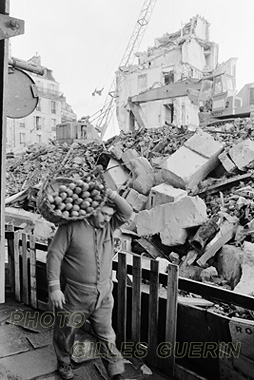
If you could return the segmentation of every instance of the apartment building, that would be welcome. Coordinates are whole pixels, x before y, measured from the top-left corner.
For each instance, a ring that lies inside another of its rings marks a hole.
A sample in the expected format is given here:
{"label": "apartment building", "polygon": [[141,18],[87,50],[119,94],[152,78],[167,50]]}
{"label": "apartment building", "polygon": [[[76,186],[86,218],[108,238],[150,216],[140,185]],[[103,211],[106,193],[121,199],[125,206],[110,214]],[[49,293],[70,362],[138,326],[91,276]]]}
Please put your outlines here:
{"label": "apartment building", "polygon": [[[210,24],[202,17],[197,15],[184,25],[176,32],[171,34],[167,33],[160,37],[155,39],[154,46],[147,49],[147,51],[136,54],[138,58],[138,64],[134,66],[120,68],[117,73],[117,90],[118,96],[116,100],[117,116],[120,129],[126,131],[135,127],[128,104],[128,98],[146,90],[183,80],[189,78],[201,79],[204,75],[212,72],[218,64],[218,54],[219,48],[217,44],[209,40]],[[142,111],[146,118],[147,124],[149,128],[161,127],[167,123],[173,123],[177,125],[182,125],[195,128],[198,124],[198,107],[190,102],[187,96],[185,97],[171,98],[164,100],[155,101],[142,104]]]}
{"label": "apartment building", "polygon": [[7,143],[6,141],[7,152],[10,151],[17,152],[22,150],[22,148],[35,143],[46,143],[50,140],[55,140],[56,136],[56,125],[62,122],[69,121],[75,121],[77,118],[71,107],[66,101],[66,99],[60,90],[60,85],[54,78],[52,70],[41,65],[41,56],[36,55],[26,62],[26,63],[39,67],[43,67],[44,73],[42,76],[38,74],[30,73],[29,74],[35,83],[38,92],[39,100],[36,108],[29,116],[19,119],[7,119]]}

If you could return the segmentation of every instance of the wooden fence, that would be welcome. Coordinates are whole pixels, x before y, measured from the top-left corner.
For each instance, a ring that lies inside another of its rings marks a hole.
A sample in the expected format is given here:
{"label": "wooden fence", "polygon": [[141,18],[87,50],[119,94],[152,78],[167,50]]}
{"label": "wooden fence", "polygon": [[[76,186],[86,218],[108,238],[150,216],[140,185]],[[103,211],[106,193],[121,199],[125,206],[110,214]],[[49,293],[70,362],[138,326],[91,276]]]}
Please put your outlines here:
{"label": "wooden fence", "polygon": [[[150,269],[143,269],[140,255],[132,254],[133,260],[131,265],[127,263],[126,256],[131,253],[122,251],[118,253],[118,260],[113,262],[113,270],[118,278],[115,288],[115,299],[117,343],[119,348],[123,342],[130,344],[132,348],[137,346],[146,352],[145,360],[152,366],[164,370],[166,374],[172,377],[177,370],[177,378],[185,378],[186,374],[176,365],[174,354],[167,355],[162,361],[157,349],[163,342],[167,342],[167,347],[173,349],[176,340],[178,303],[177,305],[178,288],[201,296],[206,299],[217,302],[236,305],[247,309],[254,310],[253,298],[217,287],[178,277],[178,266],[169,263],[168,274],[159,273],[159,263],[155,260],[150,260]],[[15,296],[16,300],[40,310],[48,310],[50,306],[47,302],[47,288],[45,259],[42,263],[38,257],[38,252],[45,252],[45,258],[48,246],[37,242],[34,235],[28,235],[20,230],[14,231],[12,226],[6,226],[6,248],[8,259],[6,263],[6,292]],[[167,295],[161,307],[159,291],[163,287]],[[149,291],[145,293],[142,289],[144,282],[148,285]],[[131,284],[126,280],[131,277]],[[188,375],[188,379],[195,378]]]}

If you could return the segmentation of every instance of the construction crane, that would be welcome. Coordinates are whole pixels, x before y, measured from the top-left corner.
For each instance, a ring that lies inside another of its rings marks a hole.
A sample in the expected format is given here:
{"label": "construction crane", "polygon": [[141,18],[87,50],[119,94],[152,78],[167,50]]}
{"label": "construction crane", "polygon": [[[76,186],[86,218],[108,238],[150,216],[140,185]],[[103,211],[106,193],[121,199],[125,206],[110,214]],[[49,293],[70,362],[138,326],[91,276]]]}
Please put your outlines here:
{"label": "construction crane", "polygon": [[[155,5],[157,0],[145,0],[131,36],[124,53],[120,63],[118,69],[125,67],[132,64],[135,58],[134,53],[138,51],[140,45],[145,32],[147,27]],[[96,128],[101,131],[101,138],[104,136],[112,116],[115,110],[115,100],[118,96],[117,89],[116,76],[111,85],[103,106],[102,109],[95,113],[93,118],[89,119],[92,123],[96,122]]]}

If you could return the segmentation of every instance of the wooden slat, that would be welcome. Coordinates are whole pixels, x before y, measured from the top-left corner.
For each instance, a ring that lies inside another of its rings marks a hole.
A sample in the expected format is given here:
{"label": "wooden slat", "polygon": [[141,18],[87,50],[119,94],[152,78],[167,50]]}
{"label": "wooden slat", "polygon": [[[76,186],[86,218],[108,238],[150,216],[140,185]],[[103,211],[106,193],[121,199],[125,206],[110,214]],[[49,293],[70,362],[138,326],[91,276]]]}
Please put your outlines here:
{"label": "wooden slat", "polygon": [[253,297],[242,294],[218,287],[218,286],[208,284],[195,281],[190,279],[179,277],[179,289],[187,291],[196,294],[200,295],[206,299],[216,302],[222,302],[230,305],[231,304],[245,308],[250,310],[254,310],[254,306]]}
{"label": "wooden slat", "polygon": [[[185,278],[179,276],[179,281],[178,286],[180,290],[182,290],[199,295],[208,300],[212,302],[222,302],[228,304],[232,304],[250,310],[254,310],[254,306],[253,297],[231,291],[231,290],[224,289],[217,286],[208,284]],[[167,286],[167,274],[160,273],[159,277],[159,281],[161,285]],[[145,269],[142,269],[142,278],[149,280],[150,277],[149,270]],[[127,269],[128,274],[132,274],[132,266],[128,264]],[[117,271],[117,263],[113,261],[113,269]],[[123,249],[121,252],[124,253]]]}
{"label": "wooden slat", "polygon": [[140,342],[140,337],[141,315],[141,258],[138,256],[133,256],[133,275],[132,296],[132,325],[131,323],[132,329],[131,328],[132,333],[132,340],[135,344]]}
{"label": "wooden slat", "polygon": [[27,306],[29,303],[29,288],[28,279],[28,261],[27,242],[27,237],[26,233],[22,233],[22,300]]}
{"label": "wooden slat", "polygon": [[6,232],[9,232],[9,238],[7,239],[8,255],[8,261],[9,277],[9,281],[10,285],[9,290],[10,294],[14,295],[15,293],[14,285],[15,281],[14,275],[15,271],[14,266],[14,228],[13,224],[10,224],[6,225]]}
{"label": "wooden slat", "polygon": [[118,293],[117,316],[117,345],[120,349],[122,343],[126,341],[126,336],[127,314],[127,274],[126,255],[119,253],[118,256]]}
{"label": "wooden slat", "polygon": [[16,231],[14,234],[14,265],[15,271],[14,269],[15,287],[15,298],[17,301],[21,301],[20,286],[20,268],[19,264],[20,250],[19,245],[20,235],[20,231]]}
{"label": "wooden slat", "polygon": [[147,357],[148,361],[152,366],[157,367],[157,343],[158,321],[158,304],[159,282],[159,263],[155,260],[151,260],[150,267],[150,281],[149,304],[149,310],[148,333],[148,353]]}
{"label": "wooden slat", "polygon": [[30,246],[30,292],[31,306],[35,308],[37,308],[37,291],[36,272],[36,253],[35,242],[36,242],[34,234],[29,236]]}
{"label": "wooden slat", "polygon": [[171,350],[171,355],[165,360],[165,364],[166,362],[168,368],[166,373],[173,377],[175,372],[175,359],[174,350],[176,339],[177,315],[177,306],[178,284],[178,279],[179,267],[173,264],[169,264],[168,269],[168,276],[167,295],[166,318],[166,332],[165,341],[170,344]]}

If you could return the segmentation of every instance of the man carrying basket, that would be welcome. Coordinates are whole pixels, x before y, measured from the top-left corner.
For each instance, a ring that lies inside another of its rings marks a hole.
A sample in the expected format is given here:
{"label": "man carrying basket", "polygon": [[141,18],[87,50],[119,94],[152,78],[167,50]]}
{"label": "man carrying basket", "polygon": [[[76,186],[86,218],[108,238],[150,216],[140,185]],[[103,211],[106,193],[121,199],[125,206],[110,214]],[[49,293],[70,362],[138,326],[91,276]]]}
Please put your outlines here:
{"label": "man carrying basket", "polygon": [[[77,328],[88,319],[100,345],[100,352],[106,362],[109,375],[113,380],[121,379],[124,368],[123,358],[115,345],[115,333],[112,327],[112,320],[113,298],[112,292],[113,284],[111,279],[113,251],[113,231],[129,220],[132,213],[132,208],[125,199],[111,189],[107,189],[107,196],[106,201],[97,211],[95,215],[91,215],[86,219],[73,221],[60,225],[49,247],[47,258],[47,273],[49,289],[49,297],[55,309],[55,321],[53,343],[58,363],[58,372],[63,379],[73,379],[73,372],[71,366],[71,357]],[[81,323],[76,323],[78,317]]]}

